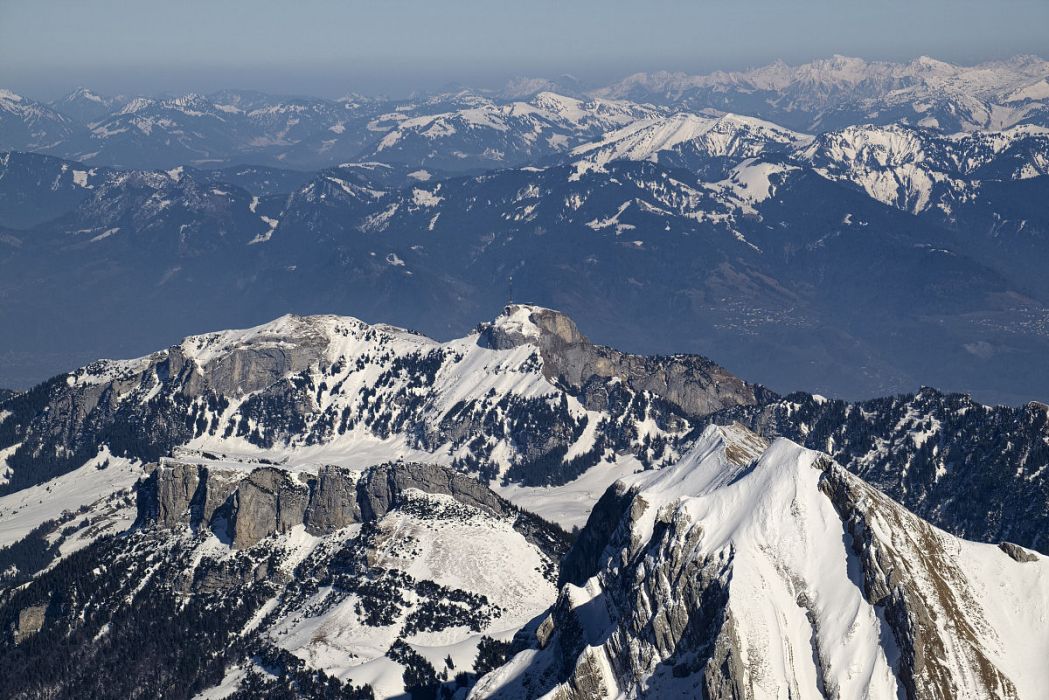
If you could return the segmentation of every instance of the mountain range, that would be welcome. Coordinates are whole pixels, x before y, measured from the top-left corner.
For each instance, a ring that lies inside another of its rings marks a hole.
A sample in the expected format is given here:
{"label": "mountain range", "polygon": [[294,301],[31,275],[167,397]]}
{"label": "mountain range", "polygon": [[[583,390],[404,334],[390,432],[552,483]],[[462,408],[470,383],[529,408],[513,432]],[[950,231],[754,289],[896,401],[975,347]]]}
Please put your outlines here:
{"label": "mountain range", "polygon": [[595,698],[1038,700],[1049,684],[1049,250],[1049,61],[1030,55],[965,67],[925,57],[903,63],[836,57],[701,74],[642,72],[602,86],[571,77],[520,77],[495,90],[456,86],[399,98],[350,94],[337,98],[225,89],[209,93],[107,95],[84,86],[50,102],[0,90],[0,699],[308,700],[587,700]]}
{"label": "mountain range", "polygon": [[635,74],[607,86],[586,88],[573,79],[519,79],[497,91],[460,89],[407,99],[371,98],[353,94],[337,100],[233,90],[175,96],[104,96],[83,87],[47,104],[5,91],[0,94],[0,150],[35,150],[96,165],[155,168],[182,165],[255,164],[316,170],[350,160],[409,160],[416,164],[433,161],[454,170],[512,166],[560,151],[642,117],[676,111],[745,114],[809,133],[838,130],[854,124],[907,124],[946,133],[979,130],[1000,130],[1023,124],[1049,126],[1049,63],[1031,55],[967,67],[922,57],[905,64],[836,56],[793,66],[778,62],[752,70],[694,75],[670,73]]}
{"label": "mountain range", "polygon": [[[16,151],[0,156],[0,271],[0,326],[9,338],[0,383],[23,387],[99,356],[135,355],[199,329],[254,324],[284,313],[344,313],[398,323],[444,339],[461,335],[476,318],[493,314],[514,288],[517,297],[568,311],[592,337],[639,352],[668,353],[688,349],[723,359],[734,371],[784,392],[800,388],[850,400],[914,390],[923,384],[973,393],[985,401],[1018,403],[1045,398],[1049,385],[1041,366],[1049,344],[1049,291],[1043,271],[1049,227],[1042,201],[1048,194],[1049,132],[1035,125],[953,134],[903,124],[854,126],[817,134],[800,133],[753,117],[603,108],[601,101],[555,121],[551,95],[538,94],[543,113],[494,110],[504,120],[471,127],[480,144],[493,134],[536,163],[457,176],[421,162],[450,166],[459,151],[435,134],[430,151],[406,150],[418,135],[462,123],[448,116],[403,120],[388,136],[390,162],[349,162],[313,174],[272,167],[120,169]],[[599,135],[579,145],[537,137],[570,122]]]}
{"label": "mountain range", "polygon": [[464,337],[442,343],[402,328],[333,316],[286,316],[253,328],[203,334],[134,360],[101,360],[0,400],[0,686],[8,697],[201,697],[592,697],[606,695],[769,697],[1035,698],[1044,686],[1049,586],[1047,483],[1049,412],[1044,404],[998,409],[926,388],[916,395],[850,404],[810,394],[778,395],[696,355],[641,356],[594,344],[561,312],[517,303]]}

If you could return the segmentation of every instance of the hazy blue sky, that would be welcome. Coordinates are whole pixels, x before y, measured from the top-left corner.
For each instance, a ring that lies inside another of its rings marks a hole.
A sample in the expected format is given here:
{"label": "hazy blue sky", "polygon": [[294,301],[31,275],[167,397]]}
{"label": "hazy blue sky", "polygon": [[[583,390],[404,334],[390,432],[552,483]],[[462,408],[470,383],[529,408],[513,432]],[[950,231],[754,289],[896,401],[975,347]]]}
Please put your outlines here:
{"label": "hazy blue sky", "polygon": [[958,62],[971,62],[1029,52],[1049,56],[1049,0],[651,0],[632,2],[617,0],[428,0],[210,0],[0,0],[0,85],[45,98],[83,83],[107,92],[207,91],[224,86],[337,96],[352,91],[394,94],[456,82],[494,87],[512,76],[573,74],[590,81],[606,80],[641,70],[665,69],[697,72],[720,68],[742,68],[782,58],[792,63],[837,53],[874,58],[908,59],[923,54]]}

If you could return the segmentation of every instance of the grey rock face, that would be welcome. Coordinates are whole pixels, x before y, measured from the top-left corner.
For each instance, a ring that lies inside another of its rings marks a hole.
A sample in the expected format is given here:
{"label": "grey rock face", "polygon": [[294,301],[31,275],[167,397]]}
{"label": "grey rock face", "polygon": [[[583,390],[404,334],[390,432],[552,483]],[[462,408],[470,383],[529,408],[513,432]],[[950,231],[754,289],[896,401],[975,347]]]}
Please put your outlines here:
{"label": "grey rock face", "polygon": [[367,520],[379,519],[392,508],[400,494],[409,489],[414,489],[427,493],[449,495],[464,503],[496,515],[505,515],[511,511],[509,505],[486,487],[474,480],[446,468],[435,465],[416,463],[398,463],[377,466],[368,471],[359,483],[358,498],[362,516]]}
{"label": "grey rock face", "polygon": [[43,627],[46,617],[46,611],[47,607],[44,605],[38,605],[25,608],[19,612],[18,617],[12,630],[13,641],[18,644],[39,632]]}
{"label": "grey rock face", "polygon": [[237,488],[244,474],[234,471],[209,468],[202,465],[166,460],[153,468],[146,482],[139,487],[139,504],[140,520],[150,522],[161,528],[173,528],[183,525],[197,526],[212,523],[216,512],[225,505]]}
{"label": "grey rock face", "polygon": [[160,465],[155,471],[156,489],[157,524],[162,527],[172,527],[187,520],[189,509],[197,493],[201,480],[201,469],[194,465],[176,463]]}
{"label": "grey rock face", "polygon": [[299,483],[286,472],[272,468],[261,468],[255,470],[238,485],[233,497],[230,519],[230,534],[235,548],[246,548],[275,533],[286,533],[295,525],[303,523],[308,503],[309,492],[306,486]]}
{"label": "grey rock face", "polygon": [[[732,628],[727,609],[731,560],[720,558],[695,558],[694,552],[704,530],[687,518],[659,513],[651,541],[642,545],[632,539],[631,526],[640,520],[649,507],[640,492],[612,487],[602,500],[564,562],[572,568],[562,571],[562,581],[579,585],[592,575],[597,577],[602,595],[583,602],[574,599],[573,587],[567,585],[540,631],[540,645],[558,659],[551,668],[526,681],[530,693],[541,695],[553,691],[553,697],[565,700],[612,696],[645,696],[639,680],[666,666],[675,677],[698,677],[697,696],[747,698],[747,692],[726,692],[726,687],[741,691],[740,679],[745,678],[732,641]],[[611,628],[601,631],[579,618],[611,620]],[[616,686],[608,688],[601,666],[610,667]]]}
{"label": "grey rock face", "polygon": [[603,563],[602,556],[619,529],[623,527],[624,520],[632,508],[638,510],[634,519],[645,509],[645,502],[634,493],[622,487],[617,483],[608,489],[597,502],[592,510],[587,522],[587,526],[580,532],[572,548],[567,554],[561,564],[560,572],[561,576],[560,584],[569,583],[577,586],[582,585],[592,576],[596,574]]}
{"label": "grey rock face", "polygon": [[520,511],[482,484],[447,467],[420,463],[388,463],[359,472],[336,466],[322,466],[316,477],[305,478],[275,467],[259,467],[250,472],[226,470],[172,462],[158,467],[138,488],[139,524],[163,529],[178,527],[208,527],[221,536],[227,535],[234,549],[247,549],[273,534],[285,533],[302,523],[311,534],[323,536],[355,523],[374,522],[399,505],[408,490],[451,496],[464,504],[500,517],[514,517],[514,528],[556,561],[568,550],[568,537],[530,513]]}
{"label": "grey rock face", "polygon": [[[691,416],[702,416],[730,407],[758,403],[772,394],[763,388],[739,379],[708,359],[695,355],[681,355],[650,357],[629,354],[591,343],[567,315],[549,309],[535,308],[530,311],[529,319],[540,331],[538,337],[523,334],[520,330],[496,323],[485,326],[483,337],[493,348],[509,348],[530,342],[539,346],[544,362],[544,375],[580,392],[593,378],[606,379],[617,378],[636,391],[648,391],[665,399]],[[597,395],[584,393],[587,408],[598,408]],[[510,304],[504,313],[508,315],[530,307]]]}
{"label": "grey rock face", "polygon": [[311,534],[320,535],[327,534],[353,523],[361,521],[361,513],[357,498],[358,473],[333,466],[322,466],[319,471],[315,488],[312,494],[305,516],[306,528]]}

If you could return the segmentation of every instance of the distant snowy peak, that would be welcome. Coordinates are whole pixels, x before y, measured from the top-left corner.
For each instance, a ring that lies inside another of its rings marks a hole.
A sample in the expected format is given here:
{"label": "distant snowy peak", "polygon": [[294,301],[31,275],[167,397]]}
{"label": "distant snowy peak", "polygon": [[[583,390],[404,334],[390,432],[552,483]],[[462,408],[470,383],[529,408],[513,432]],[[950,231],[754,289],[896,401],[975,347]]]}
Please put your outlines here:
{"label": "distant snowy peak", "polygon": [[1048,668],[1037,660],[1049,653],[1049,631],[1043,623],[1049,612],[1049,560],[1019,547],[976,544],[959,540],[929,525],[824,456],[781,438],[771,444],[737,426],[708,428],[691,452],[675,466],[626,478],[605,493],[562,565],[562,593],[549,618],[537,627],[537,648],[522,653],[481,681],[470,697],[572,697],[573,689],[587,696],[666,697],[688,694],[717,697],[720,688],[746,688],[737,697],[939,698],[1039,698],[1049,680]]}
{"label": "distant snowy peak", "polygon": [[615,100],[598,99],[582,100],[550,92],[540,92],[526,101],[499,102],[473,94],[458,97],[450,110],[431,113],[432,105],[424,104],[383,114],[370,121],[367,128],[378,135],[374,151],[364,156],[378,160],[411,161],[419,164],[436,164],[451,169],[460,169],[465,166],[506,167],[535,161],[549,155],[563,152],[585,140],[658,113],[654,107]]}
{"label": "distant snowy peak", "polygon": [[577,147],[572,152],[573,156],[596,166],[615,160],[659,160],[661,153],[675,149],[693,156],[744,158],[754,157],[768,151],[784,151],[809,143],[813,137],[792,131],[763,120],[731,114],[715,117],[703,116],[690,113],[678,113],[665,117],[655,117],[639,120],[621,129],[608,133],[599,141]]}
{"label": "distant snowy peak", "polygon": [[780,61],[751,70],[693,75],[663,72],[635,74],[593,93],[597,96],[653,102],[697,109],[704,107],[745,111],[814,131],[837,128],[860,120],[887,123],[900,120],[946,131],[1005,128],[1022,123],[1049,124],[1045,101],[1049,95],[1049,62],[1028,56],[970,66],[959,66],[923,56],[905,64],[836,56],[792,67]]}
{"label": "distant snowy peak", "polygon": [[6,89],[0,89],[0,151],[14,148],[28,150],[44,150],[76,134],[78,129],[72,120],[45,104],[32,100]]}
{"label": "distant snowy peak", "polygon": [[923,56],[907,63],[884,62],[838,55],[792,66],[780,61],[749,70],[694,75],[664,72],[634,74],[594,93],[603,96],[633,99],[641,92],[672,99],[696,88],[716,88],[724,90],[741,87],[773,92],[803,89],[813,91],[813,97],[826,96],[831,92],[862,91],[869,97],[880,91],[889,91],[921,85],[948,89],[984,98],[996,98],[1039,83],[1049,76],[1049,62],[1036,57],[1020,56],[1008,61],[997,61],[971,66],[960,66]]}
{"label": "distant snowy peak", "polygon": [[949,214],[952,201],[965,199],[978,190],[980,180],[1019,180],[1049,174],[1049,129],[1027,125],[999,132],[975,132],[945,137],[934,132],[900,125],[877,126],[868,125],[851,127],[821,135],[799,154],[800,158],[814,166],[819,173],[831,179],[851,182],[859,186],[876,200],[918,214],[933,206],[938,206]]}
{"label": "distant snowy peak", "polygon": [[59,112],[68,116],[80,123],[86,125],[103,117],[115,110],[119,109],[128,99],[121,97],[112,97],[101,95],[85,87],[80,87],[51,104]]}
{"label": "distant snowy peak", "polygon": [[855,87],[864,84],[877,84],[884,89],[902,86],[906,70],[903,65],[883,62],[869,62],[863,59],[838,55],[795,66],[791,66],[779,60],[765,66],[743,71],[719,71],[707,74],[692,75],[680,72],[637,73],[596,92],[601,95],[634,99],[643,94],[662,97],[666,100],[675,101],[685,96],[690,90],[713,88],[723,90],[738,88],[768,91],[782,91],[800,86],[810,89],[818,88],[825,94],[829,91]]}

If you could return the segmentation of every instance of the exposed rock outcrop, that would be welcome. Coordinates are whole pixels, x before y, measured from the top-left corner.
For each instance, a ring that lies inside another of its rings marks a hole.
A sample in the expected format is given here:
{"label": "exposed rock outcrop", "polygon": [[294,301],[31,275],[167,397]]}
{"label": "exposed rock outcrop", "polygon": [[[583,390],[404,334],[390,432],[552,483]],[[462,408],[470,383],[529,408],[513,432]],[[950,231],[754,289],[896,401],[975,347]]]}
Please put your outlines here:
{"label": "exposed rock outcrop", "polygon": [[361,513],[357,498],[357,487],[360,473],[334,466],[322,466],[319,470],[316,482],[305,516],[305,523],[309,532],[318,535],[333,532],[350,524],[361,521]]}
{"label": "exposed rock outcrop", "polygon": [[37,633],[43,628],[46,618],[47,605],[36,605],[22,609],[19,613],[12,630],[12,637],[15,644],[19,644]]}
{"label": "exposed rock outcrop", "polygon": [[400,494],[410,489],[429,493],[449,495],[464,503],[496,515],[506,515],[512,507],[486,487],[475,480],[446,468],[431,464],[411,463],[382,464],[369,470],[359,482],[358,496],[362,517],[368,520],[379,519],[395,505]]}
{"label": "exposed rock outcrop", "polygon": [[998,545],[1002,550],[1014,560],[1018,562],[1034,562],[1039,560],[1039,556],[1033,552],[1029,551],[1024,548],[1009,542],[1003,542]]}
{"label": "exposed rock outcrop", "polygon": [[759,403],[775,395],[762,387],[745,382],[706,358],[697,355],[647,356],[633,355],[591,343],[568,316],[555,310],[511,303],[497,321],[483,326],[482,339],[495,348],[512,348],[528,342],[539,347],[544,363],[544,375],[581,393],[587,408],[602,406],[601,391],[604,381],[595,382],[591,380],[618,379],[636,391],[646,391],[661,397],[691,416],[702,416],[734,406]]}
{"label": "exposed rock outcrop", "polygon": [[355,523],[375,522],[403,503],[409,491],[449,496],[466,505],[498,517],[514,518],[514,529],[554,559],[559,559],[568,549],[568,536],[529,513],[521,511],[482,484],[448,467],[422,463],[402,462],[377,465],[360,472],[337,466],[322,466],[315,475],[262,465],[250,471],[218,468],[165,460],[140,484],[138,492],[139,525],[167,529],[179,527],[210,528],[238,549],[247,549],[273,534],[286,533],[301,524],[313,535],[325,535]]}
{"label": "exposed rock outcrop", "polygon": [[230,534],[235,547],[246,548],[275,533],[287,533],[296,525],[303,524],[309,500],[309,488],[286,471],[274,468],[261,468],[253,470],[250,475],[239,483],[233,495],[230,511]]}

